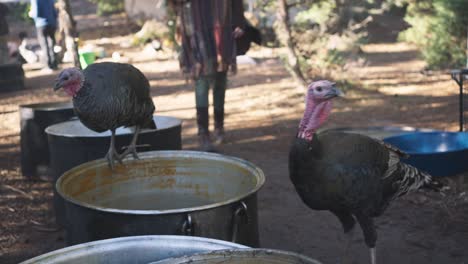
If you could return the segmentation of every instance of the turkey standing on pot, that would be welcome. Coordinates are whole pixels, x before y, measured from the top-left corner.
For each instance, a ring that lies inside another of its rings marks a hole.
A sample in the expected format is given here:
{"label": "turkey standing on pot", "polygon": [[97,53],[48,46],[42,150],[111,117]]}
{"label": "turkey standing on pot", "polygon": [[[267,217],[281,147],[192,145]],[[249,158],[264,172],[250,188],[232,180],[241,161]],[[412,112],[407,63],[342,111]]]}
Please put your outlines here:
{"label": "turkey standing on pot", "polygon": [[[142,128],[157,129],[153,119],[153,114],[155,107],[151,98],[149,90],[150,87],[149,82],[142,72],[130,64],[105,62],[92,64],[82,71],[76,68],[69,68],[62,71],[59,75],[54,89],[55,91],[61,88],[69,95],[73,97],[73,104],[76,114],[82,123],[90,129],[99,133],[108,130],[112,132],[109,151],[105,156],[112,170],[114,166],[114,158],[122,164],[122,159],[127,155],[131,153],[135,159],[139,159],[136,152],[136,145],[138,134]],[[115,148],[115,132],[117,128],[122,126],[128,127],[135,126],[134,135],[128,148],[120,155]]]}

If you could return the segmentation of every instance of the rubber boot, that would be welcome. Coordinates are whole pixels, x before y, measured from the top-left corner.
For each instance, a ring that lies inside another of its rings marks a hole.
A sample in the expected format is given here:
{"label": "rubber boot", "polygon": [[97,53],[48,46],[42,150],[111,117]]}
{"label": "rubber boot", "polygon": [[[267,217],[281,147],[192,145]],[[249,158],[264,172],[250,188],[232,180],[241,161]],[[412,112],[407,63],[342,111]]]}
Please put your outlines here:
{"label": "rubber boot", "polygon": [[223,143],[224,141],[224,110],[223,108],[219,109],[216,109],[215,107],[214,112],[215,127],[214,134],[214,143],[218,145]]}
{"label": "rubber boot", "polygon": [[214,148],[210,140],[209,129],[209,120],[208,107],[198,107],[196,108],[197,114],[198,136],[200,150],[208,152],[213,152]]}

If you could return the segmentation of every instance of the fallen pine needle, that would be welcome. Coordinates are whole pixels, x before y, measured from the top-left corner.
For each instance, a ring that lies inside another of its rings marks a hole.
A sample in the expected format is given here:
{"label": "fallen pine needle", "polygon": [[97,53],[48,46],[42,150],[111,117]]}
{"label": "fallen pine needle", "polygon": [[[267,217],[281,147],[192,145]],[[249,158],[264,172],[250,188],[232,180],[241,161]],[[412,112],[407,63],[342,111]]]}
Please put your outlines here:
{"label": "fallen pine needle", "polygon": [[32,196],[25,192],[19,189],[9,185],[3,184],[2,187],[9,190],[13,191],[22,195],[26,197],[31,200],[35,199],[32,197],[34,196]]}
{"label": "fallen pine needle", "polygon": [[51,227],[47,227],[46,224],[44,224],[34,220],[30,220],[30,223],[33,224],[33,228],[38,231],[43,232],[56,232],[60,230],[62,228],[59,226]]}

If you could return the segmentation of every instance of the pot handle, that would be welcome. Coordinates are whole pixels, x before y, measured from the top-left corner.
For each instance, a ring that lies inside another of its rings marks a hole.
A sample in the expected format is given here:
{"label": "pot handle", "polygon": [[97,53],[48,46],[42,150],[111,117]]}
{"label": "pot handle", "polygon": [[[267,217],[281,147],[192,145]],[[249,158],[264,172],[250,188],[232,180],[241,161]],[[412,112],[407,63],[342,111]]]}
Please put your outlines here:
{"label": "pot handle", "polygon": [[247,212],[248,207],[247,207],[246,203],[242,201],[238,206],[234,212],[233,214],[232,221],[232,237],[231,242],[236,242],[237,240],[239,225],[242,219],[245,219],[247,223],[249,222],[249,218]]}
{"label": "pot handle", "polygon": [[195,232],[194,223],[193,224],[192,218],[190,214],[187,214],[186,218],[183,223],[182,226],[182,234],[188,236],[193,236]]}

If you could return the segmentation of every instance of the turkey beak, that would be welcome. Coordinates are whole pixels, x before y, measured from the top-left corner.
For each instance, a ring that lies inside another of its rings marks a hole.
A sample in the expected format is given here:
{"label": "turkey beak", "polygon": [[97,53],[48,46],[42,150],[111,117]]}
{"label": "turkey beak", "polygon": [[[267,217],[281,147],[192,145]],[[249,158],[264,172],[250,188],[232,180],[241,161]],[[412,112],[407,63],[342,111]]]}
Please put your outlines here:
{"label": "turkey beak", "polygon": [[61,79],[58,79],[55,84],[54,89],[53,87],[54,91],[56,91],[63,87],[63,83]]}
{"label": "turkey beak", "polygon": [[344,96],[344,93],[342,91],[335,87],[332,87],[331,89],[326,95],[327,98],[342,97]]}

